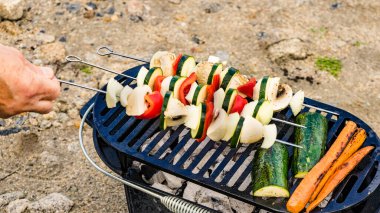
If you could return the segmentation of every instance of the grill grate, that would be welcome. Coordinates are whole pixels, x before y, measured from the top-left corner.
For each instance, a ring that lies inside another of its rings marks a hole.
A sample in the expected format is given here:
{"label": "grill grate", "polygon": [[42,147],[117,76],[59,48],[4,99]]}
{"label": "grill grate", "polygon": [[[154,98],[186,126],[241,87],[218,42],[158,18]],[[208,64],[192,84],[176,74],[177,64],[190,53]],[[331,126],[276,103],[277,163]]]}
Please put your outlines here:
{"label": "grill grate", "polygon": [[[280,198],[261,199],[252,196],[250,175],[251,169],[251,164],[246,162],[247,157],[252,156],[258,146],[256,143],[245,147],[240,145],[237,149],[230,149],[226,143],[221,143],[208,140],[198,143],[191,139],[189,131],[184,126],[160,131],[158,119],[150,120],[140,120],[127,116],[124,108],[120,106],[110,109],[106,107],[104,94],[97,94],[94,100],[95,104],[92,117],[93,121],[92,125],[106,143],[120,152],[134,159],[198,184],[250,204],[272,211],[286,212],[286,199]],[[340,109],[306,98],[305,103],[333,111],[338,112],[340,117],[331,114],[316,112],[323,114],[329,120],[329,128],[327,144],[331,144],[335,139],[347,120],[352,120],[367,131],[368,135],[365,145],[376,145],[375,151],[368,157],[344,180],[333,194],[333,198],[321,212],[333,212],[348,208],[362,201],[377,188],[380,182],[379,159],[379,139],[369,126],[354,116]],[[276,122],[279,132],[278,138],[287,141],[292,141],[294,128]],[[292,113],[289,108],[286,112],[276,113],[274,117],[288,120],[292,120]],[[116,79],[124,85],[136,86],[134,81],[117,75]],[[290,193],[292,193],[300,181],[290,177],[289,182]],[[141,66],[138,66],[124,72],[135,77]],[[212,165],[222,156],[223,160],[213,169],[212,173],[207,175]],[[166,134],[170,137],[159,146]],[[293,148],[288,146],[290,157],[293,153]],[[230,167],[229,171],[223,174],[223,168]],[[164,155],[165,151],[171,147],[171,153]],[[310,108],[305,107],[302,112],[311,111]],[[216,148],[213,153],[207,154],[212,148]],[[232,158],[236,162],[231,166]],[[182,151],[180,159],[177,157]],[[293,176],[289,170],[289,177]],[[196,153],[195,157],[190,157]]]}

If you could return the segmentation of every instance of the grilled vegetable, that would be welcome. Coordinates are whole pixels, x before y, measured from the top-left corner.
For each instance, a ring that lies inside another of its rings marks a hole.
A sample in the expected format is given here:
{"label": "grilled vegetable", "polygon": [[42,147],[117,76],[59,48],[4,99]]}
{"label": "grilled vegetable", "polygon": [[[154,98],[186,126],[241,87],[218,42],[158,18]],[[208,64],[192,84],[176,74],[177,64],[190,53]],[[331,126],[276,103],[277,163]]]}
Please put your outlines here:
{"label": "grilled vegetable", "polygon": [[190,89],[188,93],[185,98],[186,99],[188,103],[192,103],[193,98],[194,96],[195,90],[196,90],[198,86],[197,82],[193,82],[190,87]]}
{"label": "grilled vegetable", "polygon": [[144,86],[134,88],[133,90],[128,97],[128,103],[134,103],[132,104],[128,104],[126,108],[126,111],[127,115],[132,116],[138,116],[143,114],[147,109],[147,107],[145,101],[145,95],[150,93],[152,92],[151,88],[147,85],[142,85]]}
{"label": "grilled vegetable", "polygon": [[140,87],[144,85],[144,81],[147,74],[148,74],[149,70],[144,67],[141,67],[138,73],[136,80],[137,82],[137,86]]}
{"label": "grilled vegetable", "polygon": [[252,99],[253,98],[253,94],[254,88],[256,84],[256,80],[255,78],[251,78],[246,84],[241,85],[237,87],[237,90],[241,93],[247,96]]}
{"label": "grilled vegetable", "polygon": [[267,125],[271,120],[273,116],[273,108],[272,103],[266,100],[262,99],[258,101],[256,100],[247,104],[244,108],[241,114],[241,116],[246,117],[244,118],[251,117],[255,118],[259,121],[264,125]]}
{"label": "grilled vegetable", "polygon": [[[213,63],[205,61],[202,61],[197,64],[195,68],[195,72],[197,76],[197,82],[200,84],[208,84],[208,79],[212,70],[213,64]],[[212,81],[212,78],[211,79]]]}
{"label": "grilled vegetable", "polygon": [[164,78],[161,84],[161,87],[160,92],[162,96],[165,96],[166,92],[169,91],[170,91],[169,88],[171,81],[173,77],[171,76],[167,76],[169,77]]}
{"label": "grilled vegetable", "polygon": [[263,135],[263,125],[257,120],[252,117],[248,116],[249,117],[245,117],[245,118],[241,132],[240,141],[242,143],[253,143],[257,142],[262,139]]}
{"label": "grilled vegetable", "polygon": [[361,161],[365,156],[371,152],[374,148],[373,146],[367,146],[354,153],[351,157],[338,167],[336,172],[329,178],[326,184],[322,189],[322,190],[318,196],[315,201],[314,201],[307,207],[306,212],[310,212],[311,211],[331,193],[344,179]]}
{"label": "grilled vegetable", "polygon": [[196,66],[194,57],[187,55],[182,55],[182,56],[178,64],[177,71],[176,69],[176,73],[178,76],[182,76],[185,77],[190,76],[191,73],[194,72],[195,64]]}
{"label": "grilled vegetable", "polygon": [[162,130],[165,130],[167,127],[167,120],[165,118],[165,114],[164,114],[166,110],[170,99],[173,98],[173,93],[169,91],[165,93],[164,98],[163,105],[161,109],[160,120],[160,121],[159,125]]}
{"label": "grilled vegetable", "polygon": [[174,96],[174,98],[178,99],[179,98],[180,88],[180,87],[182,84],[186,79],[185,77],[173,76],[173,77],[170,82],[169,87],[169,91],[172,91]]}
{"label": "grilled vegetable", "polygon": [[123,86],[117,81],[113,78],[111,78],[108,82],[107,86],[106,99],[106,104],[108,108],[111,108],[116,107],[117,102],[118,103],[121,91],[123,90]]}
{"label": "grilled vegetable", "polygon": [[197,124],[195,129],[191,129],[191,137],[195,139],[201,138],[203,134],[204,126],[205,128],[206,111],[207,109],[206,104],[202,103],[196,106],[200,108],[201,109],[198,109],[199,114],[197,115],[190,115],[197,118]]}
{"label": "grilled vegetable", "polygon": [[188,115],[193,115],[191,116],[187,116],[184,125],[187,127],[191,129],[196,129],[198,125],[199,119],[201,112],[200,113],[201,107],[194,105],[187,105],[186,107]]}
{"label": "grilled vegetable", "polygon": [[161,90],[161,85],[163,81],[165,78],[165,76],[158,76],[155,80],[153,91],[157,91],[160,92]]}
{"label": "grilled vegetable", "polygon": [[260,148],[256,151],[255,156],[253,162],[252,177],[253,189],[253,195],[260,197],[289,197],[288,184],[287,180],[288,166],[288,151],[286,146],[279,143],[275,143],[271,148],[267,149]]}
{"label": "grilled vegetable", "polygon": [[207,136],[214,141],[219,141],[224,137],[227,126],[227,122],[228,114],[222,109],[216,109],[215,112],[214,120],[211,123],[207,131]]}
{"label": "grilled vegetable", "polygon": [[230,111],[237,95],[237,90],[232,89],[228,89],[226,93],[223,101],[222,108],[228,113],[230,113]]}
{"label": "grilled vegetable", "polygon": [[183,124],[186,120],[186,118],[188,114],[187,109],[184,104],[181,103],[178,99],[174,98],[174,94],[173,97],[170,98],[165,112],[164,113],[167,124],[167,126],[175,126]]}
{"label": "grilled vegetable", "polygon": [[200,104],[198,103],[203,103],[206,97],[207,93],[206,94],[207,90],[207,85],[198,85],[195,90],[194,93],[191,104],[196,105]]}
{"label": "grilled vegetable", "polygon": [[242,111],[244,107],[248,102],[248,101],[239,95],[237,95],[231,108],[230,113],[238,112],[240,114]]}
{"label": "grilled vegetable", "polygon": [[209,102],[213,102],[214,98],[214,94],[215,92],[219,87],[220,78],[219,74],[213,76],[213,80],[211,85],[207,85],[206,100],[204,101]]}
{"label": "grilled vegetable", "polygon": [[186,96],[189,92],[193,83],[195,83],[197,77],[195,73],[192,73],[189,77],[188,76],[180,86],[179,90],[179,94],[178,96],[180,101],[185,105],[186,105],[191,102],[186,100]]}
{"label": "grilled vegetable", "polygon": [[175,54],[167,52],[168,51],[157,51],[152,57],[150,63],[150,68],[156,67],[160,67],[162,69],[164,77],[165,76],[170,76],[175,75],[175,70],[173,69],[173,65],[176,59],[176,58]]}
{"label": "grilled vegetable", "polygon": [[236,69],[232,67],[228,68],[227,68],[221,72],[220,76],[221,78],[221,83],[220,87],[226,90],[228,89],[233,77],[239,73],[240,72]]}
{"label": "grilled vegetable", "polygon": [[127,85],[121,90],[120,95],[120,102],[123,107],[126,107],[128,104],[128,97],[133,90],[130,86]]}
{"label": "grilled vegetable", "polygon": [[213,117],[213,115],[214,107],[212,102],[207,102],[206,105],[206,115],[202,136],[195,141],[200,142],[201,142],[205,139],[207,135],[207,131],[212,121]]}
{"label": "grilled vegetable", "polygon": [[277,93],[279,85],[280,78],[277,77],[273,78],[266,76],[265,76],[257,82],[254,88],[253,95],[253,99],[256,100],[263,99],[271,101],[275,100],[277,96]]}
{"label": "grilled vegetable", "polygon": [[223,102],[225,97],[225,93],[223,89],[224,88],[219,88],[214,94],[214,105],[215,109],[222,109]]}
{"label": "grilled vegetable", "polygon": [[[178,54],[178,55],[173,63],[173,70],[176,71],[177,71],[179,63],[182,57],[182,54]],[[174,73],[173,75],[175,75]]]}
{"label": "grilled vegetable", "polygon": [[330,177],[333,175],[337,168],[343,164],[347,159],[353,155],[353,153],[357,151],[361,146],[364,142],[366,138],[366,133],[364,129],[359,128],[357,132],[352,137],[342,153],[339,157],[333,164],[331,167],[324,176],[320,183],[319,183],[312,196],[309,202],[310,202],[314,201],[317,196]]}
{"label": "grilled vegetable", "polygon": [[237,127],[240,117],[238,113],[232,113],[231,115],[230,113],[227,119],[227,126],[225,134],[223,138],[221,139],[224,141],[229,141],[232,137]]}
{"label": "grilled vegetable", "polygon": [[275,142],[277,135],[277,130],[276,125],[272,124],[271,124],[263,127],[263,134],[264,138],[263,142],[261,146],[261,148],[267,149],[271,147],[272,147]]}
{"label": "grilled vegetable", "polygon": [[139,116],[136,116],[137,119],[151,119],[156,117],[160,115],[161,110],[163,103],[163,98],[159,92],[157,91],[153,92],[153,93],[145,95],[145,101],[148,105],[147,108],[143,114]]}
{"label": "grilled vegetable", "polygon": [[235,130],[230,140],[230,147],[233,148],[237,148],[240,141],[241,133],[243,125],[245,119],[243,117],[239,117],[239,120]]}
{"label": "grilled vegetable", "polygon": [[301,90],[294,94],[290,102],[290,107],[292,111],[294,116],[297,116],[298,114],[302,109],[302,108],[304,101],[304,92]]}
{"label": "grilled vegetable", "polygon": [[355,131],[357,126],[354,122],[348,121],[343,129],[340,133],[335,141],[324,156],[307,174],[295,190],[290,198],[287,203],[287,210],[291,212],[299,212],[305,207],[311,196],[313,192],[323,176],[325,175],[327,171],[331,166],[333,162],[337,159],[342,152],[344,148],[347,144],[351,136]]}
{"label": "grilled vegetable", "polygon": [[215,75],[219,75],[222,71],[223,67],[221,63],[217,63],[213,64],[210,72],[208,76],[206,84],[210,85],[214,82],[213,81]]}
{"label": "grilled vegetable", "polygon": [[[244,85],[244,84],[248,83],[248,78],[244,75],[242,75],[238,73],[234,75],[231,80],[227,87],[227,89],[233,88],[231,89],[236,89],[240,86]],[[245,97],[247,96],[243,93],[240,94]]]}
{"label": "grilled vegetable", "polygon": [[292,90],[290,86],[286,84],[280,84],[278,88],[276,97],[273,101],[272,99],[273,106],[273,110],[276,112],[280,111],[288,107],[292,99]]}
{"label": "grilled vegetable", "polygon": [[324,154],[327,136],[328,123],[325,117],[318,113],[307,112],[301,114],[296,117],[296,123],[302,125],[306,126],[308,128],[295,128],[295,144],[305,147],[302,149],[294,149],[294,158],[292,162],[292,168],[296,178],[304,178],[308,171],[313,168]]}
{"label": "grilled vegetable", "polygon": [[154,67],[150,69],[146,75],[144,79],[144,83],[145,85],[149,85],[151,88],[152,89],[154,88],[154,84],[156,79],[158,76],[162,76],[163,74],[162,69],[158,67]]}

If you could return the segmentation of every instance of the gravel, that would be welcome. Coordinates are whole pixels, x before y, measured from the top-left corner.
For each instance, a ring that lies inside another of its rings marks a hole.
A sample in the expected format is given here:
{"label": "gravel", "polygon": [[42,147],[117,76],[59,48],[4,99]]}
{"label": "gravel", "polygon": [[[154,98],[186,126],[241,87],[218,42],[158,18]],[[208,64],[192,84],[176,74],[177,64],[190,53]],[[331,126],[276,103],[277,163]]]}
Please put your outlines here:
{"label": "gravel", "polygon": [[14,20],[20,19],[23,15],[23,13],[24,9],[25,9],[23,0],[0,0],[0,17],[5,19]]}

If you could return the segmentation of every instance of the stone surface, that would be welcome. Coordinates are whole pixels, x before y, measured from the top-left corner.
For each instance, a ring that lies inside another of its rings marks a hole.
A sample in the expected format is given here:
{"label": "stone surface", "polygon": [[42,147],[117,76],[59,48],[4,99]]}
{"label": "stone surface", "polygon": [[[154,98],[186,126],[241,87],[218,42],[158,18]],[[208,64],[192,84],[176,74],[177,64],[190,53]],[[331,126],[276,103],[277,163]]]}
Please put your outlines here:
{"label": "stone surface", "polygon": [[181,0],[167,0],[171,3],[175,4],[179,4],[183,1]]}
{"label": "stone surface", "polygon": [[309,55],[308,50],[304,42],[301,40],[297,38],[293,38],[291,39],[287,39],[276,42],[272,44],[268,47],[269,56],[271,60],[279,64],[282,62],[289,60],[297,60],[306,59],[308,55]]}
{"label": "stone surface", "polygon": [[73,207],[74,204],[75,203],[65,196],[59,193],[52,193],[41,199],[37,201],[32,203],[29,205],[28,209],[31,213],[44,212],[69,212],[72,207]]}
{"label": "stone surface", "polygon": [[0,22],[0,31],[2,31],[13,36],[18,35],[22,32],[22,31],[19,26],[15,23],[10,21],[2,21],[4,22]]}
{"label": "stone surface", "polygon": [[65,47],[62,43],[56,42],[53,43],[45,44],[39,47],[38,52],[39,57],[46,63],[51,63],[64,62],[66,55],[66,51]]}
{"label": "stone surface", "polygon": [[24,7],[24,1],[22,0],[0,0],[0,17],[5,19],[14,20],[20,19],[23,15]]}
{"label": "stone surface", "polygon": [[20,200],[11,201],[7,207],[7,213],[20,213],[27,212],[27,208],[29,207],[30,203],[31,202],[27,199],[18,199]]}
{"label": "stone surface", "polygon": [[6,205],[12,201],[23,198],[27,195],[24,192],[20,191],[14,191],[16,192],[11,192],[0,195],[0,207],[6,206]]}
{"label": "stone surface", "polygon": [[127,1],[127,10],[129,17],[129,19],[135,22],[143,21],[144,7],[142,1],[138,0],[131,0]]}

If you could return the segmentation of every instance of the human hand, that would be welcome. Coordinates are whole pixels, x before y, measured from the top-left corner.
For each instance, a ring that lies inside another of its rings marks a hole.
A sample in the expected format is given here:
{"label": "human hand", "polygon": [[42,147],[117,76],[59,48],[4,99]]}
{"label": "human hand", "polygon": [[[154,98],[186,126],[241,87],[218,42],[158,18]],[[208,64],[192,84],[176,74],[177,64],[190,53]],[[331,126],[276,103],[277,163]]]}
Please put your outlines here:
{"label": "human hand", "polygon": [[58,81],[55,77],[52,69],[47,67],[39,67],[34,65],[24,58],[21,52],[13,48],[4,46],[0,44],[0,118],[6,118],[24,112],[31,112],[46,113],[50,112],[53,106],[53,101],[60,95],[60,86]]}

